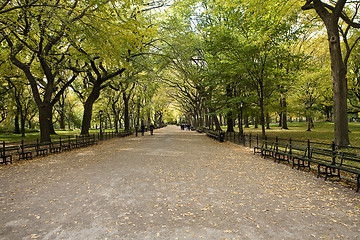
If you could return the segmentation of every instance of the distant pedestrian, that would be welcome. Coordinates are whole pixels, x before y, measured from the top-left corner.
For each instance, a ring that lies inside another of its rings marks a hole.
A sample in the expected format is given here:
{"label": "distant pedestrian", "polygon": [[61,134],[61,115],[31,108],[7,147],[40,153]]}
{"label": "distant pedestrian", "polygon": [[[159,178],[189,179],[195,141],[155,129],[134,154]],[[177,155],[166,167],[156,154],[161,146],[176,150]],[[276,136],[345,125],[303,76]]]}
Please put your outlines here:
{"label": "distant pedestrian", "polygon": [[155,127],[154,126],[152,123],[150,126],[150,131],[152,136],[153,135],[153,131]]}
{"label": "distant pedestrian", "polygon": [[145,125],[143,124],[142,123],[141,128],[142,136],[144,136],[145,129]]}
{"label": "distant pedestrian", "polygon": [[139,128],[137,124],[135,127],[136,134],[136,138],[138,136],[138,132]]}

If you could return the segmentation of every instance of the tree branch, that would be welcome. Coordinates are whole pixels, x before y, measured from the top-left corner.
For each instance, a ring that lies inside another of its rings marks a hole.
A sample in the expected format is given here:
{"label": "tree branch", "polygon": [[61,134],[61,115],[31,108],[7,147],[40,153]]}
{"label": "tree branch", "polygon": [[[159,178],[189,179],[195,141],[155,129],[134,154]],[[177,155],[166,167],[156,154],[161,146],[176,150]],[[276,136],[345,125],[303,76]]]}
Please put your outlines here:
{"label": "tree branch", "polygon": [[352,27],[356,28],[360,28],[360,23],[355,22],[351,19],[342,11],[346,3],[346,0],[340,0],[337,2],[335,7],[325,3],[319,0],[307,0],[305,4],[302,8],[302,10],[306,10],[315,9],[318,13],[320,17],[324,20],[324,18],[323,17],[329,14],[331,14],[325,9],[331,10],[335,16],[339,16],[343,21]]}

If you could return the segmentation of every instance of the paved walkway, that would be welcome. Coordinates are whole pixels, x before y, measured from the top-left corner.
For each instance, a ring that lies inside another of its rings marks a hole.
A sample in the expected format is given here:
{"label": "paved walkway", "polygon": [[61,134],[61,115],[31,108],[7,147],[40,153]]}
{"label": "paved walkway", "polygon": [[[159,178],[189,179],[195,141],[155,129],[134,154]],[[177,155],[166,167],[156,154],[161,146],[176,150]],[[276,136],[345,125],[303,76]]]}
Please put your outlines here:
{"label": "paved walkway", "polygon": [[360,239],[360,194],[337,183],[326,182],[309,173],[292,169],[288,165],[274,163],[269,159],[262,159],[252,154],[250,149],[214,141],[201,134],[195,132],[183,131],[173,125],[156,131],[153,136],[133,137],[110,140],[95,146],[38,159],[10,166],[0,166],[0,239],[164,239]]}

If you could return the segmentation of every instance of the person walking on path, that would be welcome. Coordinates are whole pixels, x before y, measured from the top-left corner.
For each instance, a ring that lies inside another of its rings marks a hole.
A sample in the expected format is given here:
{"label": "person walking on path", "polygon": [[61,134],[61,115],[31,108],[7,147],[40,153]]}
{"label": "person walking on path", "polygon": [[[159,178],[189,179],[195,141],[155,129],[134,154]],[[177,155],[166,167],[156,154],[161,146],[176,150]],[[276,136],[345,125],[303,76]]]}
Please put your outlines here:
{"label": "person walking on path", "polygon": [[145,130],[145,125],[143,121],[142,120],[141,127],[142,136],[144,136]]}
{"label": "person walking on path", "polygon": [[153,135],[154,128],[155,128],[154,124],[151,123],[150,128],[151,135]]}

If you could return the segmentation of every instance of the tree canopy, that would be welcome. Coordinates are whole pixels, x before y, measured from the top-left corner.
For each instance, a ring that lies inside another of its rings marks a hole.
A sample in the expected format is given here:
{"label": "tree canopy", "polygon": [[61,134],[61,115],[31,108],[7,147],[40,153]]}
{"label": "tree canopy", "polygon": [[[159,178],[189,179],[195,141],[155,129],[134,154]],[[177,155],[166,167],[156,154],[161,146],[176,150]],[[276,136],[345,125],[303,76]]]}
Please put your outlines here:
{"label": "tree canopy", "polygon": [[99,125],[99,109],[105,112],[108,127],[129,129],[139,125],[160,124],[166,119],[170,122],[187,122],[195,127],[204,126],[220,130],[222,125],[227,125],[227,131],[234,131],[235,123],[261,125],[263,138],[270,123],[276,121],[283,129],[287,129],[287,121],[306,119],[311,130],[315,120],[335,121],[335,142],[340,145],[349,145],[347,121],[351,117],[357,117],[360,105],[358,52],[360,39],[358,10],[360,5],[357,1],[283,0],[246,0],[242,1],[194,0],[176,1],[148,0],[118,1],[102,0],[84,1],[6,0],[0,6],[0,99],[0,125],[5,126],[15,126],[14,131],[24,134],[27,128],[40,128],[41,141],[50,141],[55,128],[81,128],[81,134],[89,134],[89,130]]}

